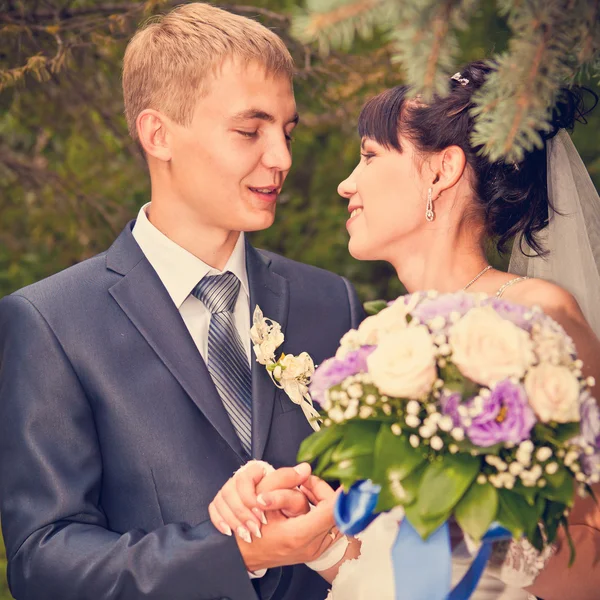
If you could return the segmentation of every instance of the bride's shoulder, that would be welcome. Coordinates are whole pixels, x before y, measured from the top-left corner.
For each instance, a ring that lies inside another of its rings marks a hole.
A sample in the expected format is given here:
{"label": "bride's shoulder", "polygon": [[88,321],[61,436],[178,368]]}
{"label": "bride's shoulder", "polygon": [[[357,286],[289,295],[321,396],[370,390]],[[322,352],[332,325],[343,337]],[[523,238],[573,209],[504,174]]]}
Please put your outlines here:
{"label": "bride's shoulder", "polygon": [[528,306],[538,306],[547,314],[560,322],[568,321],[572,322],[585,323],[585,318],[577,301],[572,294],[560,286],[552,282],[535,278],[523,280],[520,284],[507,289],[503,296],[506,299]]}

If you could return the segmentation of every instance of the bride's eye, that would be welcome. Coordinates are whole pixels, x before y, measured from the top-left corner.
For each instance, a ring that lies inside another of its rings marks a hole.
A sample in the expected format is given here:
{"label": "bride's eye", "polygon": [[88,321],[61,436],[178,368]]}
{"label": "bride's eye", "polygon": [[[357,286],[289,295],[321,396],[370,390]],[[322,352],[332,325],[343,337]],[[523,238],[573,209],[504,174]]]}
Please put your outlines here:
{"label": "bride's eye", "polygon": [[361,153],[361,155],[365,160],[367,164],[368,164],[371,158],[375,157],[375,154],[370,152],[364,152],[366,153]]}

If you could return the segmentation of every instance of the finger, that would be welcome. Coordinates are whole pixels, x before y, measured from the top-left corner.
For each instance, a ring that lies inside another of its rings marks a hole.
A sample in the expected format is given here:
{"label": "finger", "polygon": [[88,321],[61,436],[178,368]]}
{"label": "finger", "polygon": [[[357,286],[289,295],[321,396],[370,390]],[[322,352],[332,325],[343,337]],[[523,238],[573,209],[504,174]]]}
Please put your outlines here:
{"label": "finger", "polygon": [[291,490],[284,489],[268,492],[263,495],[264,499],[268,502],[268,511],[280,510],[288,517],[294,517],[308,512],[309,508],[308,500],[304,494],[298,490]]}
{"label": "finger", "polygon": [[262,481],[265,476],[265,469],[258,463],[247,466],[243,471],[237,473],[233,479],[240,501],[250,510],[257,506],[256,489],[257,485]]}
{"label": "finger", "polygon": [[[247,543],[251,543],[252,539],[250,531],[247,524],[243,523],[235,514],[228,505],[224,499],[221,491],[213,501],[214,506],[219,514],[220,514],[224,523],[226,523],[237,536]],[[259,530],[257,537],[262,537]]]}
{"label": "finger", "polygon": [[303,485],[300,486],[300,491],[304,494],[311,504],[314,505],[318,504],[318,500],[317,499],[314,495],[311,490],[307,488]]}
{"label": "finger", "polygon": [[337,495],[334,493],[331,497],[326,500],[321,501],[315,508],[307,513],[294,518],[289,519],[284,525],[297,530],[303,532],[307,540],[326,535],[335,524],[333,509]]}
{"label": "finger", "polygon": [[231,481],[221,489],[220,495],[229,508],[235,516],[251,533],[257,537],[262,537],[260,530],[261,526],[261,520],[253,512],[253,511],[244,504],[239,496],[235,480]]}
{"label": "finger", "polygon": [[226,522],[221,515],[213,503],[211,503],[208,508],[211,521],[218,531],[219,531],[225,535],[230,536],[232,535],[232,529]]}
{"label": "finger", "polygon": [[258,492],[257,501],[259,505],[268,506],[262,494],[277,489],[292,489],[301,485],[310,477],[311,471],[311,466],[307,463],[302,463],[293,467],[287,467],[281,468],[266,476],[260,483],[258,487]]}
{"label": "finger", "polygon": [[315,505],[322,501],[330,498],[335,495],[335,492],[329,484],[320,478],[312,474],[303,485],[302,488],[308,491],[316,501],[310,500]]}

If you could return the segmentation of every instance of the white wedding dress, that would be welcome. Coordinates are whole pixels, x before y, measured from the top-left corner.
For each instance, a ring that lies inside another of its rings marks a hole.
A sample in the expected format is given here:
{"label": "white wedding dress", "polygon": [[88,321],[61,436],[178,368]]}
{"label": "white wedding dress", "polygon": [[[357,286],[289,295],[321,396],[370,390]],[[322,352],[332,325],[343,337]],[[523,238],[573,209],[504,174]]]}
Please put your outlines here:
{"label": "white wedding dress", "polygon": [[[391,549],[398,531],[398,522],[402,517],[403,513],[402,509],[395,509],[387,513],[380,514],[358,537],[362,543],[360,557],[343,563],[333,584],[327,600],[396,600],[396,594],[391,554]],[[550,548],[541,555],[527,543],[503,542],[496,544],[489,563],[473,595],[471,600],[534,600],[534,596],[521,589],[531,584],[552,553]],[[456,585],[468,569],[474,557],[476,549],[471,547],[471,553],[457,526],[451,526],[451,536],[453,540],[452,571],[452,586]]]}

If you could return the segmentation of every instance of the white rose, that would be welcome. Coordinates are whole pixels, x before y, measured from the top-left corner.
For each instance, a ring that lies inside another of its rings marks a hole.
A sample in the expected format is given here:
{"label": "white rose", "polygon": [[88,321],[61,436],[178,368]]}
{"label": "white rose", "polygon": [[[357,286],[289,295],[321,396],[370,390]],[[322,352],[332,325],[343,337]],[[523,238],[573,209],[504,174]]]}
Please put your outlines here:
{"label": "white rose", "polygon": [[580,410],[579,403],[580,389],[578,380],[567,367],[543,363],[530,370],[525,379],[525,389],[531,406],[539,418],[543,422],[555,421],[561,423],[580,421]]}
{"label": "white rose", "polygon": [[281,342],[271,340],[267,340],[253,347],[258,363],[265,365],[274,362],[274,355],[275,351]]}
{"label": "white rose", "polygon": [[368,368],[373,381],[381,393],[396,397],[419,399],[430,392],[437,377],[435,354],[435,348],[427,328],[423,326],[418,326],[401,329],[384,337],[379,344],[377,348],[367,359]]}
{"label": "white rose", "polygon": [[315,369],[313,360],[308,353],[304,352],[297,356],[289,354],[287,355],[278,363],[283,367],[281,378],[283,380],[290,380],[299,378],[304,379],[312,377]]}
{"label": "white rose", "polygon": [[528,333],[509,321],[499,316],[491,306],[472,309],[451,327],[449,334],[449,344],[452,350],[452,360],[466,377],[480,384],[489,385],[512,376],[521,378],[535,359],[532,342]]}
{"label": "white rose", "polygon": [[367,318],[359,326],[358,331],[359,341],[361,345],[377,345],[383,336],[389,334],[405,329],[407,326],[407,307],[402,300],[395,302],[375,315]]}

